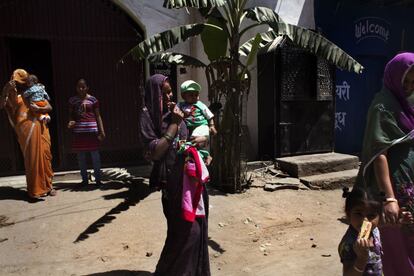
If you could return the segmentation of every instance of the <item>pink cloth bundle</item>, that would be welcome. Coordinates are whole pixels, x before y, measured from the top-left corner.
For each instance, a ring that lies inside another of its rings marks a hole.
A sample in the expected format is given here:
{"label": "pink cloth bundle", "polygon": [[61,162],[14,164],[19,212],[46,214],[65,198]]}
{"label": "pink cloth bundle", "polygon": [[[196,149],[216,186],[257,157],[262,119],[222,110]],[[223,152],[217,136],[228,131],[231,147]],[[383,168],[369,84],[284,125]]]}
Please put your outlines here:
{"label": "pink cloth bundle", "polygon": [[185,165],[183,177],[182,205],[183,218],[190,222],[194,222],[196,217],[201,217],[205,216],[205,208],[203,199],[202,194],[204,188],[204,184],[209,180],[209,173],[207,168],[202,158],[196,148],[190,145],[185,151],[187,158]]}

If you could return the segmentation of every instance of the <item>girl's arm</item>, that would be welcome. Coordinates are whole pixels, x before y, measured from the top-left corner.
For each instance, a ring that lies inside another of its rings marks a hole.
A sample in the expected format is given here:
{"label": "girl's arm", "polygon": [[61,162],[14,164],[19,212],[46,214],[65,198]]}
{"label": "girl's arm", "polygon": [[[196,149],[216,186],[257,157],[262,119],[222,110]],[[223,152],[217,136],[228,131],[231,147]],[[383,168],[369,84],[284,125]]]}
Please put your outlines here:
{"label": "girl's arm", "polygon": [[[364,263],[356,260],[354,263],[344,263],[343,266],[343,276],[359,276],[363,275],[363,272],[365,268],[366,264],[367,263],[363,264]],[[360,269],[363,267],[364,269]]]}
{"label": "girl's arm", "polygon": [[369,253],[369,249],[372,245],[373,247],[373,242],[372,238],[368,239],[359,239],[355,242],[353,246],[353,250],[355,253],[356,257],[355,261],[351,261],[343,263],[343,276],[359,276],[363,275],[364,272],[368,261]]}
{"label": "girl's arm", "polygon": [[[395,197],[391,181],[386,153],[385,153],[378,156],[374,161],[374,171],[377,182],[380,190],[384,192],[387,199],[395,199]],[[399,206],[397,200],[393,201],[386,201],[384,205],[384,217],[385,223],[389,223],[394,224],[398,222],[399,214]]]}
{"label": "girl's arm", "polygon": [[98,139],[102,141],[103,140],[104,140],[106,136],[104,128],[102,119],[100,113],[99,108],[95,108],[94,110],[98,126],[98,128],[99,134]]}
{"label": "girl's arm", "polygon": [[73,117],[73,108],[71,104],[69,104],[68,113],[69,111],[69,121],[67,126],[69,129],[74,127],[76,122],[75,121]]}

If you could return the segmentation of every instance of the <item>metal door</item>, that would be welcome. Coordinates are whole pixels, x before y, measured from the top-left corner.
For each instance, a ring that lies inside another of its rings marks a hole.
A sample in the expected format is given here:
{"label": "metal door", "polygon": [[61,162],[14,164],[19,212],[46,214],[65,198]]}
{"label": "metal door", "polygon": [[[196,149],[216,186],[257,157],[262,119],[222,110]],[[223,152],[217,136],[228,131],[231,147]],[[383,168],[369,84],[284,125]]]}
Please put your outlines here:
{"label": "metal door", "polygon": [[305,50],[297,48],[291,43],[281,43],[278,49],[270,53],[259,55],[258,60],[258,81],[259,155],[260,159],[270,159],[276,157],[334,151],[334,68],[325,61],[316,57]]}

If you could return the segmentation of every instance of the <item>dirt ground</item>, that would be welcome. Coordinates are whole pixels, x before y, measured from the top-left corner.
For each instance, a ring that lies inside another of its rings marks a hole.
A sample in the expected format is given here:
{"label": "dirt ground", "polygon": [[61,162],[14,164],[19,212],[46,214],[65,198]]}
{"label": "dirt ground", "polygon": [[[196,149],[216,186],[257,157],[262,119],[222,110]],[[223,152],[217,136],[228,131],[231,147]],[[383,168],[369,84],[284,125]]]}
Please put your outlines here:
{"label": "dirt ground", "polygon": [[[133,183],[107,182],[102,189],[92,186],[81,189],[76,186],[77,181],[62,181],[55,184],[59,195],[37,203],[27,203],[22,184],[11,187],[0,180],[0,275],[149,275],[153,272],[165,239],[166,225],[162,212],[159,192],[149,194],[146,178]],[[285,275],[293,276],[302,275],[341,275],[341,266],[337,252],[337,244],[348,226],[341,222],[344,201],[341,197],[341,191],[285,190],[270,192],[264,191],[260,179],[256,179],[252,188],[241,194],[224,194],[210,188],[209,248],[212,276]]]}

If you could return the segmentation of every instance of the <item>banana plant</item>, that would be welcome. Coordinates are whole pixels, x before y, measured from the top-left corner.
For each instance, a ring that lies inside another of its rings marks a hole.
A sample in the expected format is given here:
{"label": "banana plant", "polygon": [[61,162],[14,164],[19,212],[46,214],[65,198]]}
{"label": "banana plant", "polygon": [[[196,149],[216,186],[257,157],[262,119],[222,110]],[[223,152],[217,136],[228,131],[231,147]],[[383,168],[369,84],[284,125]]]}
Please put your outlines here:
{"label": "banana plant", "polygon": [[[248,7],[249,0],[164,0],[164,7],[169,9],[178,8],[183,8],[200,13],[204,18],[203,22],[179,26],[154,35],[141,42],[130,50],[127,54],[138,60],[146,59],[151,62],[162,61],[179,65],[201,67],[206,68],[206,76],[209,82],[209,100],[220,107],[223,102],[224,107],[221,111],[216,109],[216,124],[223,126],[213,146],[213,180],[224,189],[234,192],[240,190],[246,181],[240,158],[242,134],[242,98],[250,90],[249,68],[259,50],[263,52],[271,51],[282,39],[289,39],[296,45],[326,60],[341,69],[361,73],[363,68],[359,63],[336,45],[314,31],[284,22],[272,9],[258,6]],[[172,47],[199,35],[203,43],[204,49],[210,63],[206,64],[194,57],[178,53],[168,52]],[[254,32],[254,37],[245,37],[256,28],[263,25],[268,26],[268,32]],[[221,72],[212,79],[213,71]],[[240,56],[246,56],[242,63]]]}

